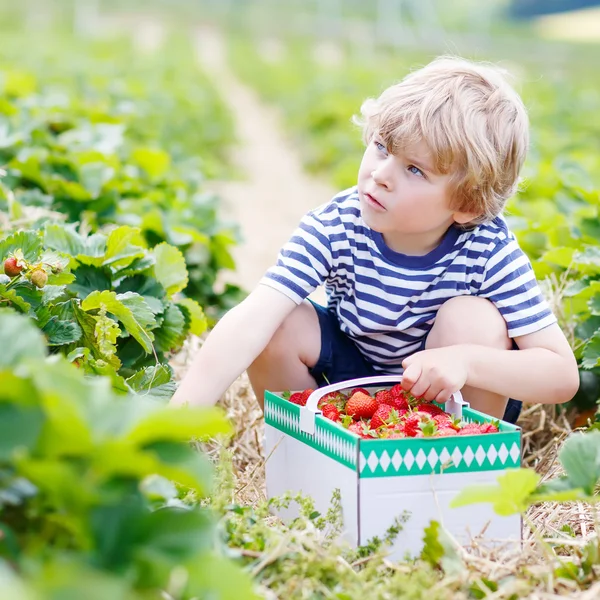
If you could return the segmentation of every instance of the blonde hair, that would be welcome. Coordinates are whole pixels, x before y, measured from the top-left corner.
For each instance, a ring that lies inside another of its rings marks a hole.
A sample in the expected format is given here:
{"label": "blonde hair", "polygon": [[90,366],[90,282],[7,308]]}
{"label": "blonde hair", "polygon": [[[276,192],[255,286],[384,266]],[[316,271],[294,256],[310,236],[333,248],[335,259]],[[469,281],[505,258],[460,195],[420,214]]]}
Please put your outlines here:
{"label": "blonde hair", "polygon": [[376,99],[366,99],[361,108],[362,117],[354,120],[363,127],[364,142],[369,144],[375,134],[379,135],[391,153],[395,153],[412,144],[424,141],[432,154],[436,171],[443,174],[451,173],[452,207],[456,211],[476,213],[480,216],[465,225],[470,226],[493,219],[501,213],[508,198],[515,193],[519,182],[519,173],[525,159],[529,143],[529,123],[526,110],[521,99],[505,78],[506,72],[489,64],[477,63],[454,57],[442,56],[420,69],[407,75],[402,81],[388,88]]}

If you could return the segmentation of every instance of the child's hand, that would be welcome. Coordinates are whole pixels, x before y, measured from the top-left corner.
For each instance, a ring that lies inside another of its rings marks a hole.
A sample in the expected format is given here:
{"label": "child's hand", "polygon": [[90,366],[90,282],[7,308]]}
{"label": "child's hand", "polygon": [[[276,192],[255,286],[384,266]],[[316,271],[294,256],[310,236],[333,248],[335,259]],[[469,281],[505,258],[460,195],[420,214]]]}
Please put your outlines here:
{"label": "child's hand", "polygon": [[402,364],[405,369],[401,385],[415,397],[421,397],[428,401],[435,401],[441,403],[448,401],[452,394],[462,389],[466,383],[468,374],[468,358],[466,348],[457,345],[420,351],[405,359]]}

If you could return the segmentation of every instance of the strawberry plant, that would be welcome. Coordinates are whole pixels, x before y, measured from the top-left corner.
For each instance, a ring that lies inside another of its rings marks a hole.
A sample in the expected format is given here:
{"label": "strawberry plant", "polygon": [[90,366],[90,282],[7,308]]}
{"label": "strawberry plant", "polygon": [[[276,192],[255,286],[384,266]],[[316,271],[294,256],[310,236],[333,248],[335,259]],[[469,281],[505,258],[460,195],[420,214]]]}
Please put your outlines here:
{"label": "strawberry plant", "polygon": [[178,249],[163,242],[148,251],[138,229],[126,226],[114,227],[109,231],[86,235],[79,233],[73,224],[48,223],[37,230],[20,231],[0,239],[0,261],[4,263],[5,277],[0,284],[0,311],[11,309],[29,316],[43,333],[52,352],[61,353],[85,372],[110,376],[116,389],[121,392],[149,392],[156,396],[169,397],[174,391],[167,358],[180,348],[189,333],[201,334],[206,326],[206,319],[201,307],[194,300],[178,295],[187,285],[188,276],[184,258]]}
{"label": "strawberry plant", "polygon": [[[108,224],[137,226],[148,248],[166,242],[179,248],[189,266],[185,294],[197,300],[205,307],[210,318],[215,318],[241,297],[242,291],[231,285],[219,292],[214,287],[220,270],[235,268],[230,249],[237,241],[237,229],[220,221],[217,198],[205,191],[203,182],[212,164],[225,164],[225,149],[232,135],[228,116],[210,93],[210,85],[198,78],[195,66],[184,61],[172,62],[183,50],[172,50],[175,55],[129,61],[124,58],[130,50],[117,43],[117,50],[95,54],[85,46],[79,59],[64,66],[60,56],[53,56],[62,68],[58,71],[46,60],[32,61],[33,72],[16,68],[26,59],[15,58],[10,69],[0,70],[0,165],[4,170],[0,192],[0,210],[7,213],[11,223],[19,224],[30,212],[51,211],[63,213],[69,222],[81,223],[93,232]],[[186,87],[170,80],[173,70],[187,69],[191,83]],[[94,65],[94,78],[87,77],[90,65]],[[205,118],[202,123],[194,122],[201,114]]]}
{"label": "strawberry plant", "polygon": [[194,502],[211,491],[211,470],[206,458],[187,444],[191,435],[201,439],[228,431],[224,415],[216,409],[188,408],[176,411],[164,407],[145,395],[114,396],[106,378],[88,379],[62,356],[46,356],[46,342],[31,320],[9,309],[0,310],[0,467],[0,511],[2,574],[12,583],[2,591],[5,598],[116,598],[132,600],[163,597],[163,592],[184,599],[212,597],[229,598],[254,598],[249,579],[214,546],[215,528],[211,514]]}

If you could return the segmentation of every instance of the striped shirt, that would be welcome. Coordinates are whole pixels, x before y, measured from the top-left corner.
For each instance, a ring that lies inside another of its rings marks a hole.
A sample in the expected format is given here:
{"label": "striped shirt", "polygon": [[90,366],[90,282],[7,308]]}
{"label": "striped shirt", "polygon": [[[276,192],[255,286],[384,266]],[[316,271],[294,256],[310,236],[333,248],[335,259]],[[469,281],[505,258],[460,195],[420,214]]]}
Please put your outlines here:
{"label": "striped shirt", "polygon": [[409,256],[395,252],[386,245],[381,234],[369,228],[361,218],[358,194],[355,187],[338,194],[331,201],[306,214],[292,237],[281,250],[276,264],[267,271],[261,282],[278,290],[299,305],[318,285],[325,284],[329,309],[337,315],[342,331],[349,336],[376,370],[393,374],[402,372],[401,360],[422,348],[440,307],[448,299],[463,295],[481,296],[490,300],[504,317],[511,338],[535,332],[554,323],[556,319],[542,295],[530,263],[501,217],[467,231],[451,226],[437,248],[423,256]]}

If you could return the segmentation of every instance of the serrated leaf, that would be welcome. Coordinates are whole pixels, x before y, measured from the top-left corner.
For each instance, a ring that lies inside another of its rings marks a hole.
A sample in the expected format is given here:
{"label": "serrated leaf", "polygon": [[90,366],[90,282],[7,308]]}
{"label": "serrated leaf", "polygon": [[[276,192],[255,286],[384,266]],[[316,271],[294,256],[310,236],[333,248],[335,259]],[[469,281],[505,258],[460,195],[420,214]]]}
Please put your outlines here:
{"label": "serrated leaf", "polygon": [[185,298],[178,301],[177,305],[183,310],[186,317],[189,321],[189,331],[193,334],[198,336],[203,334],[206,330],[208,326],[207,319],[202,308],[195,300],[189,298]]}
{"label": "serrated leaf", "polygon": [[105,291],[95,291],[83,300],[81,306],[85,312],[103,308],[116,317],[143,348],[148,353],[152,352],[153,333],[145,329],[155,323],[153,314],[141,296],[130,292],[118,296],[115,292]]}
{"label": "serrated leaf", "polygon": [[7,289],[6,284],[0,284],[0,306],[9,306],[16,307],[25,314],[29,312],[31,305],[24,300],[17,292],[15,288]]}
{"label": "serrated leaf", "polygon": [[43,327],[42,331],[46,335],[49,346],[59,346],[78,342],[82,335],[82,331],[77,322],[60,320],[56,316],[52,316],[49,320]]}
{"label": "serrated leaf", "polygon": [[118,277],[130,277],[145,272],[154,266],[155,260],[151,254],[148,254],[135,259],[132,263],[125,267],[116,271],[115,276]]}
{"label": "serrated leaf", "polygon": [[75,281],[69,285],[69,289],[81,299],[85,298],[92,292],[96,291],[111,290],[111,281],[108,270],[103,268],[85,265],[82,265],[74,271]]}
{"label": "serrated leaf", "polygon": [[572,434],[565,442],[559,453],[559,459],[564,468],[570,484],[574,488],[581,488],[589,496],[593,495],[594,489],[600,478],[600,431],[593,431],[586,434]]}
{"label": "serrated leaf", "polygon": [[167,366],[163,365],[157,365],[143,369],[131,377],[127,379],[127,382],[135,392],[139,392],[171,382],[171,373]]}
{"label": "serrated leaf", "polygon": [[497,479],[499,485],[472,485],[462,489],[459,493],[451,502],[450,507],[458,507],[478,503],[492,503],[495,513],[502,516],[507,516],[524,512],[530,504],[530,500],[540,480],[540,476],[531,469],[511,469]]}
{"label": "serrated leaf", "polygon": [[186,331],[185,320],[182,312],[175,304],[170,303],[165,311],[162,324],[154,331],[155,335],[155,341],[157,350],[161,352],[168,352],[176,350],[180,348],[184,341],[186,336]]}
{"label": "serrated leaf", "polygon": [[42,239],[38,231],[21,231],[8,236],[0,242],[0,261],[4,262],[8,255],[16,250],[22,250],[24,258],[29,262],[36,262],[42,251]]}
{"label": "serrated leaf", "polygon": [[58,301],[66,299],[66,286],[46,285],[41,291],[42,296],[41,303],[45,305],[55,303]]}
{"label": "serrated leaf", "polygon": [[103,265],[118,269],[129,265],[136,259],[144,256],[145,252],[144,248],[133,244],[132,241],[139,237],[139,230],[128,226],[121,226],[112,230],[109,235],[106,244],[106,251],[104,256]]}
{"label": "serrated leaf", "polygon": [[43,263],[44,265],[49,266],[51,270],[60,272],[67,268],[70,262],[70,258],[53,250],[45,250],[39,258],[39,262]]}
{"label": "serrated leaf", "polygon": [[154,267],[155,277],[165,289],[169,297],[181,291],[187,286],[188,280],[188,274],[185,259],[183,255],[179,249],[166,243],[162,243],[154,248],[153,252],[156,263]]}
{"label": "serrated leaf", "polygon": [[136,319],[145,330],[150,330],[156,327],[156,321],[154,313],[145,300],[140,294],[133,292],[125,292],[127,293],[117,294],[117,299],[121,302],[133,312]]}
{"label": "serrated leaf", "polygon": [[167,400],[171,398],[175,392],[176,388],[175,382],[171,378],[171,373],[166,365],[158,365],[149,367],[143,369],[127,380],[127,384],[137,393],[152,397],[161,400]]}
{"label": "serrated leaf", "polygon": [[592,369],[600,365],[600,329],[598,329],[585,345],[582,356],[582,365],[584,369]]}
{"label": "serrated leaf", "polygon": [[45,226],[44,241],[47,247],[68,255],[74,257],[85,252],[85,241],[75,230],[75,224],[67,224],[63,225],[53,224],[49,224]]}
{"label": "serrated leaf", "polygon": [[0,355],[0,369],[10,369],[16,367],[20,362],[29,358],[34,359],[43,359],[46,355],[46,346],[42,335],[29,318],[8,310],[0,310],[0,347],[2,351]]}

